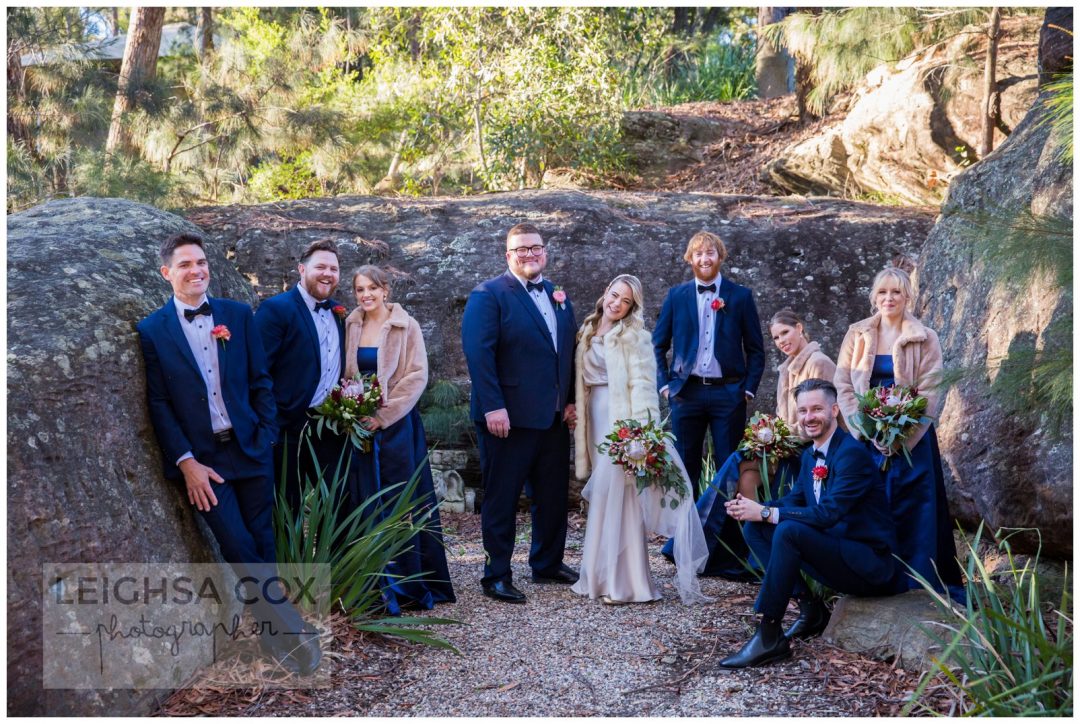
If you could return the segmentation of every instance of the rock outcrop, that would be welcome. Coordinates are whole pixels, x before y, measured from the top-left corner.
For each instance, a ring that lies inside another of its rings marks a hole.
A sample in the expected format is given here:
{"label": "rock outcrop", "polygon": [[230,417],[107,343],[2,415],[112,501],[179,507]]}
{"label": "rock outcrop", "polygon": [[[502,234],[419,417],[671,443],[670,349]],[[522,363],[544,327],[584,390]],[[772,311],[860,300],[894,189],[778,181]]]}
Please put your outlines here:
{"label": "rock outcrop", "polygon": [[[134,325],[161,304],[172,292],[158,272],[157,245],[172,232],[197,230],[181,218],[145,205],[117,199],[71,199],[51,202],[8,217],[8,535],[8,713],[14,715],[128,715],[149,713],[158,691],[86,691],[42,689],[42,630],[43,564],[50,562],[209,562],[216,554],[198,527],[182,489],[162,479],[160,459],[147,414],[143,365]],[[210,249],[212,293],[251,302],[253,292],[221,253]]]}
{"label": "rock outcrop", "polygon": [[[1050,436],[1037,409],[1023,415],[1014,414],[1000,395],[993,395],[995,378],[1012,357],[1071,347],[1072,296],[1057,286],[1052,274],[1030,280],[1004,278],[994,264],[973,251],[980,236],[1002,236],[1013,223],[1045,227],[1054,223],[1071,230],[1073,215],[1072,163],[1062,159],[1060,143],[1047,124],[1041,98],[1004,144],[956,179],[920,258],[918,314],[940,334],[947,368],[987,371],[966,379],[949,391],[938,427],[946,469],[953,479],[950,498],[954,515],[971,524],[983,517],[992,529],[1000,526],[1040,528],[1044,553],[1064,557],[1071,556],[1073,515],[1071,410],[1067,415],[1065,437]],[[1038,541],[1031,536],[1022,539],[1032,548]]]}
{"label": "rock outcrop", "polygon": [[[907,204],[939,204],[951,178],[976,160],[981,129],[982,69],[986,53],[986,37],[973,27],[971,33],[962,33],[949,42],[892,66],[882,65],[871,72],[849,102],[847,117],[811,138],[789,146],[762,170],[763,177],[785,193],[886,197]],[[1001,120],[995,134],[994,146],[1000,144],[1028,112],[1037,92],[1038,72],[1035,59],[1041,16],[1017,16],[1003,19],[997,70]]]}

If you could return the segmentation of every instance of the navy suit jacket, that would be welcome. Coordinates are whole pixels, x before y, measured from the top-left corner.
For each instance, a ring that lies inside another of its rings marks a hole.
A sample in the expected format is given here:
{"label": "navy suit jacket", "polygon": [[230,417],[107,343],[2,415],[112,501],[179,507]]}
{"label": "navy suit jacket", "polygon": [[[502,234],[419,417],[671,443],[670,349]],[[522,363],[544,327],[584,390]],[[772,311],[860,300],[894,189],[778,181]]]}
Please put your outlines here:
{"label": "navy suit jacket", "polygon": [[[835,537],[864,543],[878,554],[888,556],[896,549],[895,527],[885,492],[884,480],[870,453],[865,446],[838,427],[834,433],[824,463],[828,470],[819,502],[814,502],[812,469],[818,464],[812,454],[812,446],[803,451],[799,476],[790,492],[775,502],[774,506],[780,513],[779,521],[794,520],[822,529]],[[878,560],[847,560],[856,571],[878,567]]]}
{"label": "navy suit jacket", "polygon": [[[207,398],[208,392],[178,318],[174,298],[137,325],[145,363],[150,417],[162,451],[165,477],[173,479],[183,478],[175,460],[190,450],[198,462],[212,466],[216,448]],[[277,434],[276,411],[263,348],[250,307],[245,304],[225,299],[208,298],[215,325],[227,325],[232,338],[224,343],[216,340],[222,395],[236,441],[253,464],[246,472],[251,475],[264,473],[271,462],[271,450]]]}
{"label": "navy suit jacket", "polygon": [[[278,425],[282,431],[298,432],[308,420],[307,414],[320,379],[321,356],[317,330],[311,314],[297,287],[262,301],[256,312],[255,318],[264,347],[269,371],[273,381],[273,391],[277,406]],[[341,374],[344,374],[345,335],[343,321],[335,316],[339,337]],[[339,302],[330,300],[335,307]]]}
{"label": "navy suit jacket", "polygon": [[[531,297],[517,278],[508,271],[501,276],[482,282],[471,293],[465,308],[462,323],[462,344],[472,383],[471,416],[474,421],[484,422],[485,413],[504,408],[508,411],[511,427],[546,429],[551,426],[556,412],[572,401],[574,356],[576,325],[572,305],[566,300],[563,310],[552,300],[557,326],[557,349],[552,343],[552,339],[542,315]],[[545,279],[544,285],[550,300],[555,287]]]}
{"label": "navy suit jacket", "polygon": [[[714,354],[724,376],[738,376],[743,378],[743,390],[756,394],[764,369],[764,345],[760,322],[751,290],[723,277],[716,296],[724,300],[726,306],[715,313]],[[663,303],[653,334],[653,342],[657,363],[658,390],[668,385],[670,395],[677,395],[693,369],[698,353],[699,325],[697,302],[696,279],[670,289]],[[667,360],[669,348],[673,354],[670,365]]]}

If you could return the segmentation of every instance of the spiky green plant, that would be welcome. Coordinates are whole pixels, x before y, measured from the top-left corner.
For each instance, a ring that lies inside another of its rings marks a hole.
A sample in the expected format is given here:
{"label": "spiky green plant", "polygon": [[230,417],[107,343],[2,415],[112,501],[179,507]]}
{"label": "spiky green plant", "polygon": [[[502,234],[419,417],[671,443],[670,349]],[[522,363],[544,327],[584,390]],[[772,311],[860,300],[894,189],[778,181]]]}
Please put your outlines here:
{"label": "spiky green plant", "polygon": [[[409,641],[457,651],[455,647],[427,627],[461,622],[438,617],[379,617],[383,609],[381,590],[390,562],[408,550],[416,536],[427,529],[433,508],[418,511],[416,493],[426,458],[408,480],[387,487],[346,514],[345,485],[349,474],[351,448],[346,445],[329,480],[320,470],[314,480],[307,476],[302,480],[299,510],[294,512],[286,502],[284,473],[279,483],[274,518],[278,561],[298,566],[325,565],[330,566],[331,600],[348,615],[357,630],[396,636]],[[311,456],[316,455],[310,438],[306,436],[301,440]],[[397,578],[401,581],[422,580],[425,572]]]}
{"label": "spiky green plant", "polygon": [[1044,90],[1047,94],[1043,102],[1047,112],[1043,119],[1051,128],[1060,146],[1062,160],[1066,163],[1071,163],[1073,158],[1073,74],[1071,67],[1067,71],[1056,75],[1052,81],[1045,86]]}
{"label": "spiky green plant", "polygon": [[959,714],[967,716],[1072,716],[1073,707],[1073,679],[1072,664],[1073,638],[1072,605],[1067,569],[1059,600],[1053,608],[1043,605],[1038,568],[1039,552],[1021,565],[1013,554],[1008,539],[1023,529],[1000,529],[994,537],[997,548],[1007,556],[1008,568],[997,581],[977,554],[985,526],[981,523],[972,540],[967,542],[966,605],[960,607],[931,583],[912,570],[947,622],[939,627],[924,624],[920,626],[940,648],[932,669],[924,675],[902,714],[907,715],[915,711],[935,713],[928,700],[929,685],[943,675],[954,689],[959,705]]}

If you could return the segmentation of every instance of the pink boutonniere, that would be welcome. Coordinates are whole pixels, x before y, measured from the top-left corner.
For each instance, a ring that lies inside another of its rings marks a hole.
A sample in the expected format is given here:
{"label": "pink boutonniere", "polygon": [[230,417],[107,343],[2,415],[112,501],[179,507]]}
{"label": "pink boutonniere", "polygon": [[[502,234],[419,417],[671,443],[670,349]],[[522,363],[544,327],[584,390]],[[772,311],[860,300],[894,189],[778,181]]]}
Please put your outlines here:
{"label": "pink boutonniere", "polygon": [[726,306],[726,301],[722,298],[715,298],[711,303],[711,309],[714,311],[724,310]]}
{"label": "pink boutonniere", "polygon": [[565,309],[565,303],[567,300],[567,295],[561,286],[555,286],[552,297],[559,309]]}
{"label": "pink boutonniere", "polygon": [[340,319],[344,319],[347,315],[347,311],[345,307],[341,305],[337,305],[332,308],[332,312]]}
{"label": "pink boutonniere", "polygon": [[214,327],[211,331],[212,338],[219,340],[224,348],[226,342],[231,339],[231,333],[225,324],[221,324]]}
{"label": "pink boutonniere", "polygon": [[824,482],[828,474],[828,468],[824,465],[816,465],[812,471],[813,481],[819,483],[824,487]]}

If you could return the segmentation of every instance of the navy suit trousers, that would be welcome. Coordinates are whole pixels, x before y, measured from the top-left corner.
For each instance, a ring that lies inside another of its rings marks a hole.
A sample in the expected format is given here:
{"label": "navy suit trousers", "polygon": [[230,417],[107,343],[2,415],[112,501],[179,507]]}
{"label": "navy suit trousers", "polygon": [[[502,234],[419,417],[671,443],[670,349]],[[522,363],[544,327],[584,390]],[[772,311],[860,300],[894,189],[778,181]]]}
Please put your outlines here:
{"label": "navy suit trousers", "polygon": [[[808,592],[799,572],[804,571],[812,578],[839,592],[861,596],[888,595],[892,592],[888,583],[877,585],[866,582],[866,572],[855,571],[846,561],[850,559],[873,560],[877,566],[891,567],[893,558],[886,554],[876,554],[866,543],[837,537],[817,528],[798,521],[782,520],[776,525],[766,522],[753,522],[744,524],[744,534],[751,551],[765,567],[765,575],[755,607],[757,612],[770,619],[781,619],[791,597],[804,597]],[[857,546],[859,555],[851,555]]]}
{"label": "navy suit trousers", "polygon": [[710,430],[713,447],[713,458],[717,465],[722,464],[736,448],[744,432],[747,408],[743,381],[722,385],[705,385],[696,380],[687,380],[676,397],[669,397],[672,431],[676,438],[676,448],[682,458],[693,486],[694,500],[698,498],[702,485],[700,480],[706,428]]}
{"label": "navy suit trousers", "polygon": [[[228,443],[218,443],[212,468],[226,481],[220,484],[210,481],[217,503],[207,512],[198,512],[213,532],[224,559],[241,578],[249,576],[262,583],[277,575],[276,554],[273,526],[273,484],[271,467],[267,465],[261,475],[235,477],[235,473],[251,464],[237,443],[233,441]],[[289,602],[273,603],[261,597],[261,585],[248,584],[248,597],[255,600],[251,608],[265,635],[294,635],[302,630],[303,623],[298,613]],[[287,638],[278,648],[290,645]]]}
{"label": "navy suit trousers", "polygon": [[516,517],[517,503],[526,481],[530,483],[532,498],[532,542],[529,559],[532,570],[538,573],[555,572],[563,562],[567,525],[567,505],[569,481],[569,433],[560,413],[553,413],[553,424],[545,430],[514,427],[507,438],[499,438],[489,433],[485,423],[476,423],[484,485],[484,494],[481,511],[484,549],[487,557],[482,584],[489,585],[501,580],[512,581],[511,562],[516,534]]}

